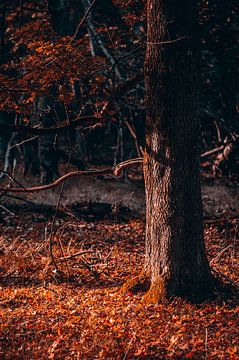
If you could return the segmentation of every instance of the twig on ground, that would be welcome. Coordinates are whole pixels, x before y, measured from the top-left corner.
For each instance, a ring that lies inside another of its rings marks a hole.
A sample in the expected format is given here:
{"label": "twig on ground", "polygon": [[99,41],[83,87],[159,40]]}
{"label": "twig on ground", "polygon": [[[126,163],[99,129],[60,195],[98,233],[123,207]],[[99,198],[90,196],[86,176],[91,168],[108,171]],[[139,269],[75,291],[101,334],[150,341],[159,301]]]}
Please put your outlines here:
{"label": "twig on ground", "polygon": [[134,332],[133,335],[130,340],[127,348],[124,355],[123,360],[126,360],[128,354],[133,341],[134,341],[136,337]]}
{"label": "twig on ground", "polygon": [[228,249],[232,247],[231,243],[230,245],[229,245],[220,251],[210,262],[210,265],[212,263],[218,258]]}
{"label": "twig on ground", "polygon": [[205,360],[207,360],[208,346],[208,330],[209,329],[205,328]]}
{"label": "twig on ground", "polygon": [[5,211],[12,215],[15,215],[15,213],[11,211],[4,206],[0,204],[0,208],[1,208]]}
{"label": "twig on ground", "polygon": [[91,250],[86,250],[84,251],[80,251],[76,253],[62,257],[61,257],[56,260],[61,261],[71,259],[76,258],[74,257],[82,256],[82,255],[95,253],[95,251]]}
{"label": "twig on ground", "polygon": [[237,283],[229,277],[226,275],[220,272],[219,272],[212,268],[212,271],[220,277],[224,278],[226,280],[231,284],[237,288],[238,291],[239,289],[239,284]]}

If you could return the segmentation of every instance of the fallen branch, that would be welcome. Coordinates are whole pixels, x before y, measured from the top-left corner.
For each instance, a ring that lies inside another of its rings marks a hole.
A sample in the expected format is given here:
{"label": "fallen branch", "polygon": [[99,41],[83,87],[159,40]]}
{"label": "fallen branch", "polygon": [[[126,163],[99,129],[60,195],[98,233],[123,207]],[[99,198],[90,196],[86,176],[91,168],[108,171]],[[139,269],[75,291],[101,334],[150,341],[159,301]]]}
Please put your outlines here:
{"label": "fallen branch", "polygon": [[39,206],[37,205],[41,205],[43,204],[38,204],[36,203],[21,197],[8,194],[4,194],[3,196],[4,196],[15,199],[21,201],[25,202],[30,205],[37,206],[35,205]]}
{"label": "fallen branch", "polygon": [[233,214],[235,215],[226,215],[226,218],[225,215],[223,217],[221,216],[217,218],[213,219],[211,219],[207,217],[203,218],[205,219],[205,223],[209,225],[210,224],[214,224],[223,223],[234,220],[239,218],[239,215],[237,214]]}
{"label": "fallen branch", "polygon": [[76,253],[56,259],[58,261],[62,261],[74,258],[74,257],[81,256],[87,254],[91,254],[96,252],[92,250],[86,250],[84,251],[80,251]]}

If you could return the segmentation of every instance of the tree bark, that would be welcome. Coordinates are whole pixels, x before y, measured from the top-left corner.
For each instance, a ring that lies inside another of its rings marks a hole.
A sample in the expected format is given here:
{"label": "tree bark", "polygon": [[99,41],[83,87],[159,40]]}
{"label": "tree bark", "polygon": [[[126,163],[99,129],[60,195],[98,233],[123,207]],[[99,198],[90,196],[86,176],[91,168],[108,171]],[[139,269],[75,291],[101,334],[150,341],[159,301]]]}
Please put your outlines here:
{"label": "tree bark", "polygon": [[146,146],[144,161],[144,169],[146,196],[146,250],[145,271],[150,280],[151,285],[146,297],[151,302],[156,302],[162,297],[169,297],[173,295],[197,298],[206,294],[210,288],[212,279],[206,255],[203,234],[203,223],[199,168],[199,123],[197,115],[197,111],[199,76],[198,68],[197,17],[196,0],[185,0],[181,2],[174,0],[148,0],[148,37],[145,64],[145,76],[147,95]]}

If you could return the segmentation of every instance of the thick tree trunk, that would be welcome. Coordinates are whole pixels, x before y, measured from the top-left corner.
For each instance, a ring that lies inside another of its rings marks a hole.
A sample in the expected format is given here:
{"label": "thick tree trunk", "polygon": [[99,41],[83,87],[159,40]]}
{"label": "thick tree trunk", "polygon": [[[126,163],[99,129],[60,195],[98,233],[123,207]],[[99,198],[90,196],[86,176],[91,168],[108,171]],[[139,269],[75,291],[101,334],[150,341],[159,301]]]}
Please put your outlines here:
{"label": "thick tree trunk", "polygon": [[147,214],[146,235],[146,257],[145,270],[151,281],[151,286],[147,296],[148,300],[155,302],[162,296],[170,296],[174,295],[194,297],[203,296],[209,289],[211,282],[211,276],[204,245],[202,209],[199,170],[199,124],[196,112],[197,108],[199,78],[198,74],[196,33],[197,29],[197,21],[196,0],[186,0],[182,2],[175,0],[168,1],[148,0],[148,39],[145,66],[145,74],[147,93],[146,146],[144,166]]}

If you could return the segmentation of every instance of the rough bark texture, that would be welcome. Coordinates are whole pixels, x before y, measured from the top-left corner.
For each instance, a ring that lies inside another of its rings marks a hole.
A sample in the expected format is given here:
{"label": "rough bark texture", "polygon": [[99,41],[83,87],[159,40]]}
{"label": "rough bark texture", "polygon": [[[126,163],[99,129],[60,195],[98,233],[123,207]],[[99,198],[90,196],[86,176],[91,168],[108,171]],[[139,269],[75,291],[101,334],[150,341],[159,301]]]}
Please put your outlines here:
{"label": "rough bark texture", "polygon": [[196,1],[188,0],[181,2],[174,0],[148,0],[148,40],[145,64],[145,74],[147,94],[146,148],[144,166],[146,194],[147,219],[146,232],[146,259],[145,268],[151,279],[151,287],[146,297],[150,301],[155,302],[162,296],[176,295],[194,297],[203,296],[208,289],[211,282],[211,277],[204,246],[202,208],[199,171],[199,124],[196,112],[197,107],[199,78],[198,74],[196,32],[197,34],[197,20]]}

